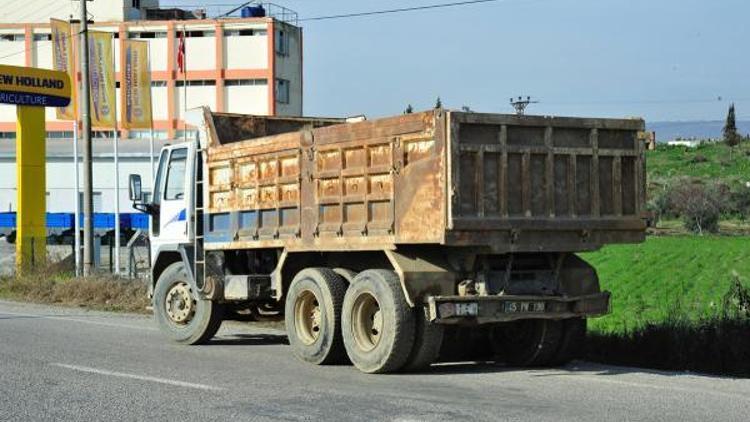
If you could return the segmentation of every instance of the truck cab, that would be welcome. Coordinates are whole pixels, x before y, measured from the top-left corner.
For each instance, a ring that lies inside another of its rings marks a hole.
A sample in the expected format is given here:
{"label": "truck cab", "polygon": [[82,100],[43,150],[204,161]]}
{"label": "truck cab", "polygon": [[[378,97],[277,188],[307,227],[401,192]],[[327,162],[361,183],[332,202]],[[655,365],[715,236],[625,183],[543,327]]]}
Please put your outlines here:
{"label": "truck cab", "polygon": [[152,194],[148,203],[143,202],[141,175],[130,175],[129,189],[134,208],[150,215],[149,239],[152,274],[152,279],[156,280],[164,269],[172,263],[188,259],[187,254],[193,243],[193,226],[189,223],[193,217],[194,211],[193,207],[196,148],[195,142],[186,142],[164,147],[159,156],[156,173],[151,190]]}

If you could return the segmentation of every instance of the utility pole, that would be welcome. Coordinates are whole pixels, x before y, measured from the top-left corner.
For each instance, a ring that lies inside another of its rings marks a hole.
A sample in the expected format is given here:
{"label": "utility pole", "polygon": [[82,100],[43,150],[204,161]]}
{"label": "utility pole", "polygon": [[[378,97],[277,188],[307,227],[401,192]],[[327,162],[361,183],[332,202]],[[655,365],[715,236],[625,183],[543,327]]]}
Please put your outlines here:
{"label": "utility pole", "polygon": [[95,270],[94,266],[93,233],[93,191],[92,178],[93,174],[92,163],[92,151],[90,105],[89,63],[88,23],[87,4],[88,0],[79,0],[81,4],[80,11],[80,20],[81,28],[79,36],[80,44],[81,94],[80,105],[82,125],[81,138],[83,142],[83,230],[84,234],[83,249],[83,277],[89,277]]}
{"label": "utility pole", "polygon": [[514,98],[510,98],[510,103],[515,109],[517,115],[525,115],[525,110],[529,104],[538,103],[540,101],[532,100],[530,96],[528,96],[524,100],[520,95],[515,101]]}

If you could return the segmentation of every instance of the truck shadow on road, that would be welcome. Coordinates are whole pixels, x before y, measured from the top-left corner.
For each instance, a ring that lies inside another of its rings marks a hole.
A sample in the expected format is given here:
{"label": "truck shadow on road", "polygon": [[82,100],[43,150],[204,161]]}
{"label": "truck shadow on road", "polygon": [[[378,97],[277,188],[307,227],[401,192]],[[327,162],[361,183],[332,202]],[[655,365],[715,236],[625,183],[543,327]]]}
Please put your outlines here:
{"label": "truck shadow on road", "polygon": [[282,334],[233,334],[229,335],[217,336],[206,345],[237,346],[254,346],[271,345],[287,345],[289,344],[287,336]]}

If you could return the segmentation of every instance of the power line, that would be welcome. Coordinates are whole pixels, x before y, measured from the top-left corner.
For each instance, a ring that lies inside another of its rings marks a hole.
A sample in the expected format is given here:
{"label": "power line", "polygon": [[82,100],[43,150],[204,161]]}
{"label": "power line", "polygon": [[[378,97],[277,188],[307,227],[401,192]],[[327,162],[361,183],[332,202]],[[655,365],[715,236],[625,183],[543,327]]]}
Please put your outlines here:
{"label": "power line", "polygon": [[507,0],[470,0],[468,1],[464,1],[448,3],[444,3],[420,6],[373,11],[324,16],[298,19],[300,22],[307,21],[315,21],[336,19],[358,17],[387,14],[422,10],[452,7],[491,2],[505,1]]}
{"label": "power line", "polygon": [[750,98],[730,98],[718,97],[711,99],[706,98],[702,99],[654,99],[632,100],[615,100],[571,101],[545,101],[545,104],[550,105],[634,105],[657,104],[687,104],[710,103],[717,103],[745,101],[750,101]]}

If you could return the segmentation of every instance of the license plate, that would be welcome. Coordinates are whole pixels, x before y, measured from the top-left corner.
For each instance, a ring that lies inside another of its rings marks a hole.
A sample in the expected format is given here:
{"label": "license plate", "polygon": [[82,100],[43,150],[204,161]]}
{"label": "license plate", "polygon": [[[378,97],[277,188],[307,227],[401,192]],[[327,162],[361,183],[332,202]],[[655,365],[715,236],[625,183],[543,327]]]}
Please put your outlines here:
{"label": "license plate", "polygon": [[444,303],[439,305],[439,313],[441,318],[445,318],[465,316],[478,316],[478,303],[474,302],[459,302],[457,303]]}
{"label": "license plate", "polygon": [[456,303],[456,314],[460,316],[476,316],[478,313],[478,303],[474,302],[468,303]]}
{"label": "license plate", "polygon": [[509,301],[504,303],[504,307],[505,313],[540,313],[545,311],[545,301]]}

